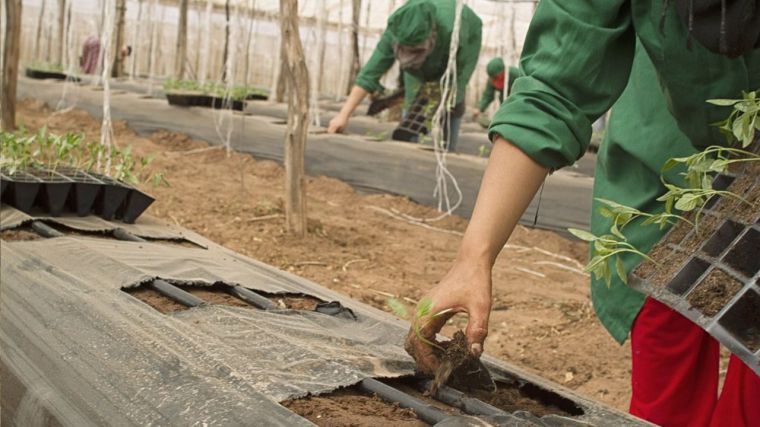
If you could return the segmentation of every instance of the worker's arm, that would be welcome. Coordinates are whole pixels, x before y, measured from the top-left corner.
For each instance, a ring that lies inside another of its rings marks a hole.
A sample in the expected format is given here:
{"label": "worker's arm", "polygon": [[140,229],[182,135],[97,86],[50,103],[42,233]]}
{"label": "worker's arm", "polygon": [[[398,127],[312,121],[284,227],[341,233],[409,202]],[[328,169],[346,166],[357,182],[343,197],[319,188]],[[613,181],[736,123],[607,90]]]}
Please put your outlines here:
{"label": "worker's arm", "polygon": [[[427,296],[433,300],[433,313],[448,309],[468,313],[469,317],[466,333],[471,352],[479,356],[486,335],[490,305],[491,267],[499,251],[536,191],[547,170],[557,169],[571,164],[584,153],[591,137],[591,123],[611,107],[627,84],[635,46],[635,34],[631,19],[631,5],[629,0],[588,0],[581,2],[569,2],[561,0],[541,0],[538,5],[530,26],[522,52],[521,69],[525,75],[516,79],[512,92],[494,117],[488,135],[495,142],[474,212],[456,261],[448,274]],[[421,370],[431,373],[437,366],[437,360],[428,347],[412,333],[407,338],[407,348],[416,359]],[[423,328],[424,335],[431,338],[442,326],[447,316],[437,316]]]}
{"label": "worker's arm", "polygon": [[[464,102],[465,92],[466,88],[477,65],[482,42],[482,24],[480,18],[471,11],[467,22],[462,24],[467,26],[467,31],[462,33],[468,38],[461,43],[457,52],[457,94],[456,103]],[[465,18],[463,13],[463,19]]]}
{"label": "worker's arm", "polygon": [[395,59],[393,51],[390,33],[386,30],[381,37],[372,55],[367,63],[363,66],[356,79],[355,84],[341,110],[330,122],[328,129],[328,133],[335,133],[342,132],[348,124],[349,119],[356,108],[361,102],[367,94],[377,92],[383,89],[379,82],[382,77],[391,67]]}
{"label": "worker's arm", "polygon": [[[446,315],[429,318],[415,319],[422,328],[423,336],[431,340],[453,314],[461,312],[468,313],[469,319],[466,333],[472,353],[479,357],[486,336],[491,304],[491,269],[497,257],[532,198],[548,173],[548,169],[540,165],[509,142],[499,138],[495,142],[484,174],[472,217],[463,238],[456,260],[448,273],[427,296],[433,303],[431,313],[437,313],[446,309],[453,310]],[[418,339],[415,332],[410,331],[406,344],[407,351],[412,354],[421,369],[429,374],[433,373],[438,364],[430,346]]]}

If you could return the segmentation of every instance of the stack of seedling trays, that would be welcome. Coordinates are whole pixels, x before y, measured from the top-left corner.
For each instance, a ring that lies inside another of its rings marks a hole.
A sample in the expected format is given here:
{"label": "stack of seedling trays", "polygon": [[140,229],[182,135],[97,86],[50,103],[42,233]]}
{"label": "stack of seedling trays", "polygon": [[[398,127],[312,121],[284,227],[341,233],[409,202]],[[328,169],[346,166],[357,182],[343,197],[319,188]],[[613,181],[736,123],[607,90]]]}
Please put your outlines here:
{"label": "stack of seedling trays", "polygon": [[[740,358],[753,370],[760,375],[760,162],[733,163],[728,173],[717,175],[713,182],[713,189],[730,191],[746,200],[742,201],[734,197],[724,196],[711,198],[699,215],[696,228],[681,220],[648,254],[658,263],[646,261],[634,270],[629,282],[635,288],[670,306],[704,329]],[[688,220],[693,221],[696,213],[692,212]]]}
{"label": "stack of seedling trays", "polygon": [[59,216],[66,211],[81,216],[95,214],[107,220],[119,219],[126,223],[132,223],[155,201],[152,197],[125,183],[100,174],[69,168],[60,168],[55,170],[31,168],[11,173],[0,170],[0,196],[3,202],[27,213],[31,213],[36,210],[52,216]]}

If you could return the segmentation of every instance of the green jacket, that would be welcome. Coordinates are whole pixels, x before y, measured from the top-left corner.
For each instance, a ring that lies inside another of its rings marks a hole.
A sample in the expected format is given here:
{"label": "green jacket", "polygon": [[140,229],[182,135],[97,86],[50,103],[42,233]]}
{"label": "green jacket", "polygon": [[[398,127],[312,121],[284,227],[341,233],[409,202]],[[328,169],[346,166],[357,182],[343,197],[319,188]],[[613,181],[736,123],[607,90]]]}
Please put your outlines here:
{"label": "green jacket", "polygon": [[[711,53],[696,42],[687,49],[687,31],[677,15],[673,3],[665,13],[662,33],[659,28],[662,11],[662,0],[590,0],[583,2],[567,2],[560,0],[544,0],[539,3],[526,39],[521,60],[521,70],[525,75],[516,80],[511,94],[494,118],[489,133],[501,135],[544,166],[556,169],[572,164],[585,153],[591,134],[591,124],[625,92],[614,108],[606,140],[599,155],[594,194],[645,210],[656,209],[655,198],[664,192],[657,179],[661,165],[669,157],[684,155],[713,144],[722,144],[726,141],[711,124],[725,118],[730,109],[708,105],[706,99],[739,97],[741,91],[760,88],[760,51],[756,50],[734,59]],[[643,296],[615,279],[609,289],[603,282],[592,280],[592,297],[597,315],[614,338],[623,343],[643,302]],[[626,235],[633,244],[647,251],[663,234],[656,226],[641,227],[634,222],[625,228]],[[592,231],[601,232],[607,225],[595,210],[592,219]],[[629,272],[640,260],[626,257],[625,266]],[[641,47],[636,55],[637,38]]]}
{"label": "green jacket", "polygon": [[[501,102],[503,102],[503,94],[502,90],[496,89],[493,85],[491,79],[492,76],[489,75],[489,79],[487,81],[486,86],[481,96],[478,107],[480,112],[484,112],[493,101],[495,97]],[[508,71],[507,94],[511,91],[511,88],[516,78],[521,74],[518,67],[510,66]]]}
{"label": "green jacket", "polygon": [[[405,85],[405,104],[410,105],[416,95],[416,91],[422,83],[436,81],[441,78],[447,66],[449,50],[455,15],[456,0],[408,0],[402,8],[412,4],[423,2],[430,2],[436,7],[435,17],[437,36],[435,47],[418,71],[404,71]],[[457,56],[457,103],[464,100],[465,89],[476,66],[481,46],[482,31],[482,22],[472,9],[465,5],[462,12],[459,44]],[[380,79],[391,67],[395,60],[393,49],[393,36],[387,28],[382,35],[371,57],[358,74],[355,84],[372,93],[381,90]]]}

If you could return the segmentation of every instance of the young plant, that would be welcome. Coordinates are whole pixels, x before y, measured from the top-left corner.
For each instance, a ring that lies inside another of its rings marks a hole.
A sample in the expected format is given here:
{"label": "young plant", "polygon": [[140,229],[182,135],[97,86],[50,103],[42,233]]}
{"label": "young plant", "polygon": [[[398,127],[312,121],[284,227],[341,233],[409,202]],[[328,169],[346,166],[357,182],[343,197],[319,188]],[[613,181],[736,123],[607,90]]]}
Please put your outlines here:
{"label": "young plant", "polygon": [[593,251],[591,259],[583,270],[589,273],[593,273],[597,280],[604,280],[608,287],[611,285],[613,268],[615,272],[622,282],[627,284],[627,275],[622,260],[619,255],[625,253],[633,253],[643,258],[656,263],[647,255],[640,251],[627,241],[623,235],[609,234],[598,236],[586,231],[572,228],[567,230],[577,237],[592,244]]}
{"label": "young plant", "polygon": [[[421,330],[423,326],[421,323],[422,318],[429,316],[431,320],[447,313],[451,312],[451,309],[444,310],[431,314],[433,301],[428,298],[423,298],[418,304],[416,309],[415,316],[412,322],[414,332],[418,339],[422,342],[441,351],[445,351],[441,346],[429,340],[422,335]],[[408,312],[404,304],[394,298],[389,298],[387,301],[388,306],[390,307],[394,314],[401,318],[408,318]]]}
{"label": "young plant", "polygon": [[760,97],[758,91],[752,91],[748,92],[742,92],[742,99],[714,99],[706,101],[712,105],[721,106],[732,106],[733,109],[729,116],[724,120],[715,124],[719,129],[727,138],[729,142],[733,142],[734,139],[741,143],[742,148],[747,148],[754,140],[756,131],[760,131],[760,120],[758,116],[760,113]]}

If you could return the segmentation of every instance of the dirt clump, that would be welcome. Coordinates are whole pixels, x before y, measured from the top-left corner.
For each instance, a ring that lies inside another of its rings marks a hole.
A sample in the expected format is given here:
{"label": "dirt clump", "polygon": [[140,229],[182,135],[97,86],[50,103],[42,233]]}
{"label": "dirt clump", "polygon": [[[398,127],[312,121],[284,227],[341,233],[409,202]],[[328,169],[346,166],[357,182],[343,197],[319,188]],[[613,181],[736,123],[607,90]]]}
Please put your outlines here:
{"label": "dirt clump", "polygon": [[25,241],[40,240],[44,238],[38,234],[23,228],[17,228],[15,229],[11,229],[3,230],[0,234],[0,240],[11,241]]}
{"label": "dirt clump", "polygon": [[495,385],[487,369],[478,358],[472,356],[468,349],[466,335],[458,329],[451,340],[437,343],[437,355],[440,361],[440,365],[436,371],[429,392],[433,396],[441,386],[450,382],[451,386],[468,389],[480,389],[495,390]]}
{"label": "dirt clump", "polygon": [[364,394],[353,389],[342,389],[329,394],[285,401],[280,404],[321,427],[342,427],[346,426],[359,427],[375,427],[385,425],[390,425],[406,427],[416,427],[427,426],[428,424],[418,419],[413,410],[402,408],[397,405],[388,403],[374,395]]}
{"label": "dirt clump", "polygon": [[689,294],[688,301],[693,307],[709,317],[715,316],[742,287],[741,283],[722,270],[715,269]]}

